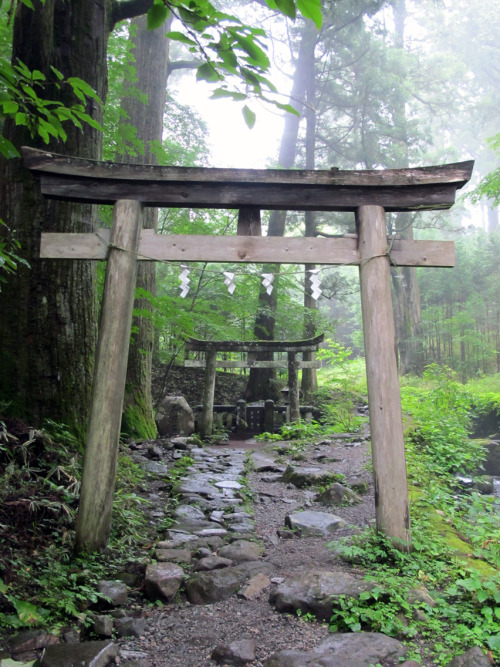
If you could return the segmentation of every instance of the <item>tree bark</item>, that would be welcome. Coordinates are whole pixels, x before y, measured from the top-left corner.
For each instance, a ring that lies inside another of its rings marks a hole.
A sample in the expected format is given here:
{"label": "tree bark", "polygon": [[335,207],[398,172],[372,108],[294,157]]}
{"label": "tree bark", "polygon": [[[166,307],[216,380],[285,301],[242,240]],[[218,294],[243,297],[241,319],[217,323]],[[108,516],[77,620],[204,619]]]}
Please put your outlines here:
{"label": "tree bark", "polygon": [[[314,63],[314,50],[308,54],[307,65],[309,71],[307,95],[306,122],[306,169],[315,169],[316,127],[315,97]],[[316,334],[316,316],[318,309],[318,302],[312,296],[310,277],[314,274],[309,273],[316,268],[316,264],[306,264],[304,268],[304,339],[313,338]],[[303,368],[301,386],[303,399],[306,400],[318,389],[316,369],[312,368]],[[316,215],[314,211],[305,211],[305,236],[316,236]],[[309,361],[315,360],[316,352],[305,352],[303,356],[304,360]]]}
{"label": "tree bark", "polygon": [[[312,21],[305,21],[304,28],[300,44],[289,103],[299,112],[300,116],[290,113],[286,113],[278,161],[279,166],[286,169],[292,168],[295,162],[300,119],[304,112],[304,105],[310,69],[307,65],[310,58],[313,57],[318,33]],[[259,293],[257,312],[254,328],[254,338],[262,340],[273,340],[275,336],[275,315],[277,308],[279,289],[279,280],[280,264],[266,266],[262,271],[275,273],[272,292],[269,296],[263,287]],[[280,400],[280,391],[276,381],[276,371],[272,369],[251,369],[245,395],[246,400]],[[272,211],[268,228],[268,236],[284,236],[286,220],[286,211]],[[267,352],[258,356],[258,360],[267,360],[271,358]]]}
{"label": "tree bark", "polygon": [[[97,327],[97,312],[95,282],[95,267],[91,261],[39,260],[40,231],[63,232],[88,232],[94,228],[94,206],[50,201],[41,196],[37,182],[23,166],[20,158],[0,161],[0,216],[16,233],[21,245],[20,255],[30,263],[30,269],[21,266],[2,289],[0,296],[0,399],[9,403],[11,412],[38,426],[46,417],[63,422],[80,435],[85,429],[89,405]],[[14,20],[12,61],[22,60],[29,68],[41,70],[52,84],[46,86],[46,97],[70,105],[78,102],[68,85],[57,90],[51,65],[66,77],[75,76],[86,81],[105,102],[107,90],[107,50],[108,36],[116,19],[113,0],[33,0],[34,10],[18,2]],[[83,130],[66,123],[67,141],[63,143],[52,140],[47,146],[40,138],[31,138],[25,128],[6,121],[4,134],[16,146],[29,145],[69,155],[101,159],[102,133],[87,126]],[[88,101],[86,111],[97,121],[102,121],[102,107],[94,101]],[[134,10],[146,11],[152,0],[145,1]],[[127,5],[127,16],[133,16],[132,7]],[[125,12],[125,3],[120,3],[120,12]]]}
{"label": "tree bark", "polygon": [[[122,106],[128,117],[127,122],[137,129],[137,138],[144,143],[144,153],[138,156],[126,156],[126,162],[153,164],[157,163],[154,145],[162,142],[163,118],[166,96],[169,43],[165,33],[169,30],[167,25],[153,31],[148,31],[146,17],[142,16],[134,20],[131,25],[135,28],[135,35],[132,39],[135,45],[133,50],[137,79],[134,87],[147,96],[146,104],[138,100],[136,96],[124,96]],[[151,392],[151,371],[154,339],[153,310],[151,303],[147,298],[136,298],[134,308],[139,314],[134,317],[132,325],[133,334],[129,350],[122,430],[128,435],[138,438],[151,438],[156,436],[156,427],[154,419]],[[156,286],[156,266],[154,262],[139,261],[138,265],[137,286],[154,295]],[[146,208],[143,215],[143,228],[148,229],[157,228],[158,209]]]}
{"label": "tree bark", "polygon": [[[423,350],[421,324],[421,312],[420,295],[416,267],[405,267],[401,268],[391,267],[391,275],[393,288],[397,346],[399,368],[400,374],[414,373],[421,374],[423,370]],[[408,146],[408,136],[405,100],[403,92],[397,91],[394,106],[394,123],[401,133],[400,140],[401,152],[404,157],[402,167],[409,167]],[[393,9],[395,29],[395,47],[404,50],[404,43],[406,14],[406,0],[396,0],[393,5]],[[402,229],[401,238],[412,240],[414,236],[410,213],[398,213],[395,218],[396,228]]]}
{"label": "tree bark", "polygon": [[[21,267],[0,292],[0,399],[11,402],[11,411],[37,425],[46,417],[66,423],[80,433],[85,427],[90,394],[96,333],[95,268],[91,262],[39,260],[40,231],[89,232],[94,227],[94,212],[92,206],[50,201],[41,196],[38,184],[19,159],[2,160],[0,164],[1,198],[0,216],[16,233],[21,245],[21,255],[30,263],[31,269]],[[101,98],[105,100],[107,87],[106,56],[111,2],[48,0],[43,4],[36,0],[34,11],[19,2],[15,15],[13,39],[13,63],[20,59],[31,69],[39,69],[53,82],[52,65],[66,76],[77,76],[89,83]],[[101,157],[101,137],[98,131],[88,127],[83,131],[69,124],[66,128],[68,139],[64,145],[54,141],[47,146],[38,139],[32,140],[24,128],[6,122],[6,135],[17,147],[26,144],[67,154],[96,159]],[[47,97],[72,104],[78,101],[65,86],[59,91],[53,86],[47,86]],[[94,102],[89,102],[86,110],[95,120],[101,121],[102,109]]]}

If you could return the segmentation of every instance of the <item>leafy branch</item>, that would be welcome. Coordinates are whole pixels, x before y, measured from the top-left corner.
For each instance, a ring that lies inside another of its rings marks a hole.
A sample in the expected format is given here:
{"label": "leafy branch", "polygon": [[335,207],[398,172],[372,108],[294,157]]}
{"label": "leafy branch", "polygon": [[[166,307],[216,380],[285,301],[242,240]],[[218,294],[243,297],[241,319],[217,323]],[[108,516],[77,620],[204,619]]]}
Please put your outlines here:
{"label": "leafy branch", "polygon": [[[68,122],[82,130],[84,123],[95,129],[101,130],[101,125],[86,112],[85,106],[89,99],[94,99],[98,104],[102,102],[90,85],[78,77],[65,78],[61,72],[52,66],[51,69],[54,79],[49,81],[46,75],[37,69],[32,71],[20,60],[13,66],[6,60],[0,57],[0,118],[11,118],[17,126],[26,126],[32,138],[39,135],[47,145],[52,138],[66,141],[67,135],[63,125]],[[79,102],[67,107],[60,101],[50,100],[41,95],[51,85],[56,91],[68,85]],[[4,136],[0,133],[0,152],[5,158],[20,157],[17,148]]]}
{"label": "leafy branch", "polygon": [[[171,12],[183,25],[186,32],[172,31],[167,34],[170,39],[185,44],[191,53],[201,55],[204,61],[197,69],[197,79],[220,85],[213,93],[212,98],[228,97],[240,102],[252,95],[273,104],[282,110],[292,113],[298,113],[291,105],[278,102],[268,95],[275,95],[279,92],[266,75],[270,66],[270,62],[264,41],[266,34],[264,30],[246,25],[234,15],[219,11],[207,0],[192,0],[188,2],[184,0],[155,0],[148,12],[148,29],[160,28]],[[322,22],[321,7],[321,0],[265,0],[267,6],[280,12],[294,21],[298,11],[303,17],[313,20],[319,30]],[[243,111],[245,121],[250,128],[255,124],[255,113],[245,104]],[[231,82],[235,78],[245,85],[245,92],[238,91]]]}

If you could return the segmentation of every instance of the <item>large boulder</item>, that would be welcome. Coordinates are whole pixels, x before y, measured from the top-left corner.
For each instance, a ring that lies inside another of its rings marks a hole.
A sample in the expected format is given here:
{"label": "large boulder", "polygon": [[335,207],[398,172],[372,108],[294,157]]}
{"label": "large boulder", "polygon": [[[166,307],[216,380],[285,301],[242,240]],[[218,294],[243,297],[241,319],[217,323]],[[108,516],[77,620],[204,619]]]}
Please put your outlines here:
{"label": "large boulder", "polygon": [[194,416],[192,410],[184,397],[180,396],[165,396],[162,401],[156,413],[155,418],[159,435],[162,436],[179,435],[191,435],[194,431]]}
{"label": "large boulder", "polygon": [[169,562],[158,562],[160,563],[148,565],[146,569],[144,588],[146,596],[151,600],[161,599],[170,602],[174,598],[179,589],[184,577],[184,571],[180,566]]}
{"label": "large boulder", "polygon": [[336,482],[315,496],[315,501],[326,506],[338,506],[355,503],[358,499],[356,493],[347,487],[337,482]]}
{"label": "large boulder", "polygon": [[296,512],[285,517],[285,526],[293,531],[300,536],[315,536],[329,538],[337,531],[348,524],[343,519],[335,515],[324,512],[307,511]]}
{"label": "large boulder", "polygon": [[322,468],[303,466],[296,466],[288,465],[281,478],[283,482],[292,484],[298,488],[304,488],[310,486],[325,486],[335,482],[338,477],[333,473]]}
{"label": "large boulder", "polygon": [[82,665],[90,667],[107,667],[112,659],[118,656],[118,647],[110,641],[95,641],[72,644],[61,644],[46,647],[39,663],[43,667],[81,667]]}
{"label": "large boulder", "polygon": [[487,667],[491,666],[491,662],[479,647],[475,647],[470,649],[463,654],[457,656],[447,663],[446,667]]}
{"label": "large boulder", "polygon": [[276,653],[265,661],[265,667],[368,667],[388,661],[392,664],[398,664],[400,658],[404,656],[407,650],[402,643],[381,633],[361,632],[359,633],[337,633],[328,638],[310,652],[286,650]]}
{"label": "large boulder", "polygon": [[186,594],[188,599],[191,604],[208,604],[227,599],[236,594],[246,582],[254,576],[261,573],[270,577],[274,572],[274,567],[269,563],[258,561],[241,563],[233,567],[228,567],[211,571],[197,572],[188,579],[186,583]]}
{"label": "large boulder", "polygon": [[218,550],[218,556],[230,559],[235,563],[240,563],[250,561],[257,561],[260,557],[260,548],[257,543],[244,540],[238,540]]}
{"label": "large boulder", "polygon": [[270,602],[279,612],[296,613],[299,609],[303,614],[310,613],[320,620],[330,621],[336,602],[340,596],[344,596],[356,598],[362,593],[371,590],[376,586],[375,582],[369,582],[346,573],[341,572],[317,571],[312,570],[300,573],[284,580],[270,596]]}

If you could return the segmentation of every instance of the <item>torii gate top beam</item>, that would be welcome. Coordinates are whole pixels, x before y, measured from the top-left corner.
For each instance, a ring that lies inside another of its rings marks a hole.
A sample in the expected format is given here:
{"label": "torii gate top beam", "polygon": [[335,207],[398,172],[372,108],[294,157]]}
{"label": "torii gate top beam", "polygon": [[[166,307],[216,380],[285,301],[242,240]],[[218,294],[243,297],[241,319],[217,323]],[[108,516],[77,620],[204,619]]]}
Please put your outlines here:
{"label": "torii gate top beam", "polygon": [[437,166],[404,169],[348,171],[338,170],[269,170],[173,167],[121,164],[68,157],[31,148],[23,147],[24,164],[40,176],[42,193],[48,197],[65,200],[112,204],[121,199],[137,200],[146,206],[159,206],[193,208],[238,208],[251,206],[266,210],[356,211],[362,205],[378,205],[389,211],[434,210],[450,208],[455,201],[455,194],[471,177],[473,161]]}
{"label": "torii gate top beam", "polygon": [[324,338],[324,333],[313,338],[296,341],[265,341],[261,340],[255,341],[231,341],[201,340],[191,337],[186,341],[186,349],[190,351],[210,351],[233,352],[292,352],[317,351]]}

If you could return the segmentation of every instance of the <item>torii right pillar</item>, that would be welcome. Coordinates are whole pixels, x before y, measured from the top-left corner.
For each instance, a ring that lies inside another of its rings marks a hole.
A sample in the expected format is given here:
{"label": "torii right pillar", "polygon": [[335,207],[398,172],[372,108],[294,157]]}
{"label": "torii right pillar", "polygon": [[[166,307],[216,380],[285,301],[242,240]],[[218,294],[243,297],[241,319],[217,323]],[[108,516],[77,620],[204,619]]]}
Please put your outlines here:
{"label": "torii right pillar", "polygon": [[408,552],[411,548],[411,538],[408,491],[400,390],[396,353],[395,325],[392,304],[390,268],[388,252],[385,213],[384,208],[374,205],[365,205],[356,210],[356,223],[358,231],[360,260],[360,284],[365,352],[375,493],[376,524],[377,530],[387,536],[398,549]]}

